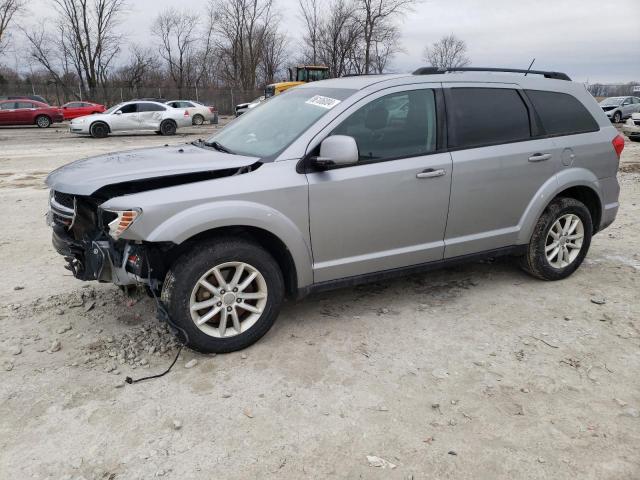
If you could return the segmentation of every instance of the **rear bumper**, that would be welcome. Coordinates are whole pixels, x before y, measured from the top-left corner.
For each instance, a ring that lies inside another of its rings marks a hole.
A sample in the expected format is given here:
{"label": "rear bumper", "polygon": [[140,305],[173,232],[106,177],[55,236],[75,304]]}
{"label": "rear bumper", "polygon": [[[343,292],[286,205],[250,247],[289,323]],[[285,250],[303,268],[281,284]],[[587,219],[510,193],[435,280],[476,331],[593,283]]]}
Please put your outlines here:
{"label": "rear bumper", "polygon": [[601,231],[611,225],[616,218],[619,207],[619,197],[620,187],[616,176],[603,179],[600,179],[599,183],[601,188],[603,203],[600,225],[597,227],[597,231]]}

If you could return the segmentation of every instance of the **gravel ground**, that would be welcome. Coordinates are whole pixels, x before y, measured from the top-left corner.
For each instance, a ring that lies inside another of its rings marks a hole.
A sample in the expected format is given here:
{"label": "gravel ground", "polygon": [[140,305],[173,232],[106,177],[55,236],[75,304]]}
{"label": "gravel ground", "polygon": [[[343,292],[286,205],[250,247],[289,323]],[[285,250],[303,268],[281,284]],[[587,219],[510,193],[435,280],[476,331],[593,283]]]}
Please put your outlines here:
{"label": "gravel ground", "polygon": [[640,479],[640,274],[640,144],[627,144],[621,167],[621,209],[615,225],[595,237],[584,265],[572,278],[555,284],[531,279],[506,260],[476,263],[388,282],[331,292],[286,305],[276,325],[259,343],[242,352],[209,357],[183,350],[173,371],[161,378],[127,386],[123,379],[159,373],[168,367],[178,350],[172,335],[155,320],[152,301],[139,292],[127,297],[110,285],[84,284],[70,277],[50,244],[50,233],[43,220],[48,196],[41,180],[55,167],[85,156],[130,148],[183,142],[206,136],[215,127],[189,128],[177,137],[121,136],[98,140],[71,136],[62,126],[45,131],[34,128],[0,128],[0,360],[0,478],[79,479],[343,478],[560,479]]}

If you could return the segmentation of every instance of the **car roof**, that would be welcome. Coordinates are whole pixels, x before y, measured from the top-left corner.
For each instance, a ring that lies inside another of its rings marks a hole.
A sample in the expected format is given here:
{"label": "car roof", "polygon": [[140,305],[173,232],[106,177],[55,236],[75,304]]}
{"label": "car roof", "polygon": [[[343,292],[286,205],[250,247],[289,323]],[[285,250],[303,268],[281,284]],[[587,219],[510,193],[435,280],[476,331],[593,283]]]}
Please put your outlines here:
{"label": "car roof", "polygon": [[584,88],[582,84],[565,80],[546,78],[540,75],[531,74],[526,76],[522,74],[506,72],[448,72],[432,74],[414,74],[410,73],[400,74],[360,75],[343,77],[306,83],[295,88],[310,88],[321,86],[327,88],[340,88],[360,90],[373,86],[388,86],[427,83],[489,83],[518,84],[524,88],[533,89],[566,91],[573,89],[577,85]]}

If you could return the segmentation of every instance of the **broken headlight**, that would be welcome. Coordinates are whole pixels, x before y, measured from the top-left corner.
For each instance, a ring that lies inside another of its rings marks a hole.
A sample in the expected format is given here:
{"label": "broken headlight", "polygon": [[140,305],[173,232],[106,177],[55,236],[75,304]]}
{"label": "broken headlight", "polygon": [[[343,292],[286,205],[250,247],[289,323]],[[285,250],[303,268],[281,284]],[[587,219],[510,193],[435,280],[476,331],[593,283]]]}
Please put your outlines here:
{"label": "broken headlight", "polygon": [[133,223],[142,213],[142,209],[137,209],[121,210],[106,210],[109,212],[116,215],[116,218],[108,223],[109,231],[110,236],[117,241],[120,237]]}

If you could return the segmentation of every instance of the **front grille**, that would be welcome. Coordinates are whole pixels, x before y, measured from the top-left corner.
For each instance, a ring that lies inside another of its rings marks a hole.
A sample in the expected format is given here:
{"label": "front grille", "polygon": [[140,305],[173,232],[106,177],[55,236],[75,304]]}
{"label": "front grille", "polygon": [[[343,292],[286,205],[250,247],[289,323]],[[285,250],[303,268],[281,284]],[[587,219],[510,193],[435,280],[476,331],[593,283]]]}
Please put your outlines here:
{"label": "front grille", "polygon": [[74,196],[65,193],[52,191],[50,195],[50,199],[49,203],[50,209],[50,221],[54,224],[63,226],[69,229],[73,224],[75,220],[76,210],[76,202]]}
{"label": "front grille", "polygon": [[61,192],[54,191],[54,198],[57,203],[68,208],[73,209],[74,207],[74,197],[73,195]]}

